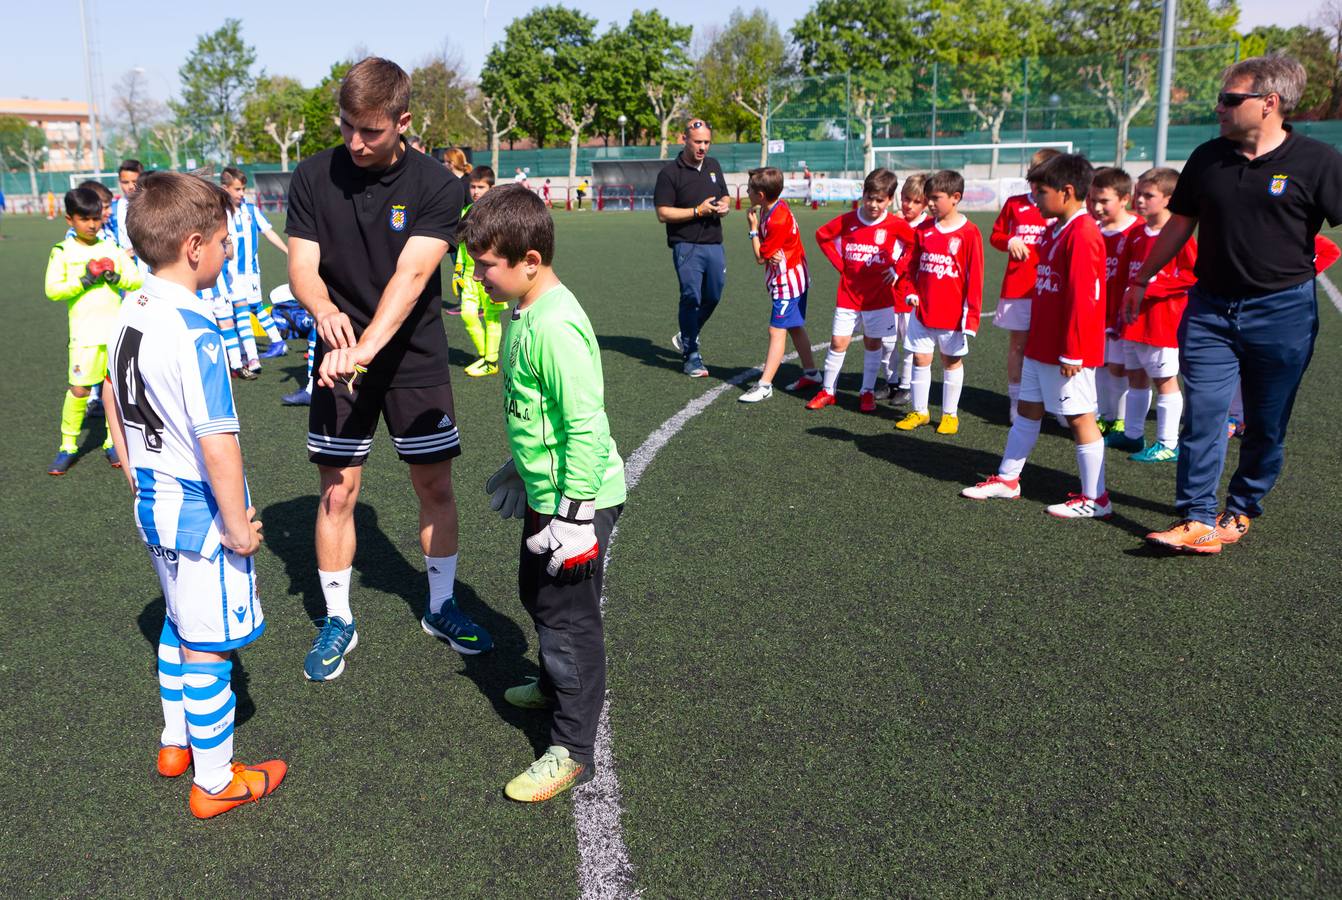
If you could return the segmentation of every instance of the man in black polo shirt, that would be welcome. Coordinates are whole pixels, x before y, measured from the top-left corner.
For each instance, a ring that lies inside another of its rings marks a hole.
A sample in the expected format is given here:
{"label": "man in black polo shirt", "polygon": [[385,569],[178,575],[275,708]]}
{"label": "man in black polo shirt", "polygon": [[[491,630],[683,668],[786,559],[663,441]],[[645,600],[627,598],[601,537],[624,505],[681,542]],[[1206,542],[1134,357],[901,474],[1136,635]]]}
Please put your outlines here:
{"label": "man in black polo shirt", "polygon": [[722,217],[728,214],[730,206],[725,178],[717,160],[707,155],[712,141],[711,129],[703,120],[695,118],[689,122],[684,132],[684,150],[659,173],[654,192],[654,203],[659,221],[666,224],[667,237],[680,286],[679,331],[671,343],[682,353],[685,374],[694,377],[708,376],[699,349],[699,335],[721,298],[725,283],[726,265],[722,242]]}
{"label": "man in black polo shirt", "polygon": [[[1146,535],[1151,544],[1180,552],[1213,553],[1243,537],[1281,471],[1287,425],[1298,387],[1311,358],[1318,322],[1313,263],[1315,237],[1325,219],[1334,226],[1342,221],[1342,156],[1330,146],[1292,132],[1283,119],[1297,104],[1306,84],[1301,64],[1283,55],[1245,59],[1226,70],[1217,106],[1222,136],[1197,148],[1187,162],[1168,207],[1173,213],[1125,295],[1125,315],[1135,318],[1148,280],[1166,264],[1200,225],[1196,279],[1180,329],[1180,364],[1186,398],[1177,473],[1176,507],[1180,520],[1167,530]],[[1246,429],[1237,470],[1231,480],[1224,510],[1218,514],[1217,494],[1227,445],[1226,419],[1237,378],[1242,385]]]}
{"label": "man in black polo shirt", "polygon": [[288,198],[289,276],[292,292],[315,318],[320,339],[307,442],[310,458],[319,466],[321,491],[316,527],[316,558],[328,614],[303,667],[307,678],[320,682],[338,677],[359,638],[348,598],[356,540],[353,513],[379,418],[384,418],[399,457],[410,465],[410,478],[420,503],[420,535],[429,581],[429,604],[421,626],[465,654],[490,649],[490,636],[457,609],[453,596],[457,557],[458,523],[451,478],[451,460],[460,453],[448,367],[448,348],[441,318],[440,262],[455,238],[465,196],[460,182],[429,156],[411,150],[402,137],[409,124],[410,79],[398,65],[383,59],[367,58],[349,69],[339,93],[340,127],[344,144],[303,160],[293,175]]}

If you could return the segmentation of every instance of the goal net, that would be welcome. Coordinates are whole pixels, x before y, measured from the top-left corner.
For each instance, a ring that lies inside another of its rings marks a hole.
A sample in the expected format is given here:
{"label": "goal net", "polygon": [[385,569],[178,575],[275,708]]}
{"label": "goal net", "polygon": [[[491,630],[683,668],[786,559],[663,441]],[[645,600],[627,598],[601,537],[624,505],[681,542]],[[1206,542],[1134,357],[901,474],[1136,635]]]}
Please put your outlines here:
{"label": "goal net", "polygon": [[868,172],[880,165],[901,174],[916,171],[933,171],[941,169],[956,169],[968,177],[991,178],[1014,177],[1023,179],[1028,169],[1031,156],[1040,149],[1053,148],[1065,153],[1073,152],[1073,143],[1069,141],[1045,141],[1039,142],[976,143],[885,146],[874,147],[867,160]]}

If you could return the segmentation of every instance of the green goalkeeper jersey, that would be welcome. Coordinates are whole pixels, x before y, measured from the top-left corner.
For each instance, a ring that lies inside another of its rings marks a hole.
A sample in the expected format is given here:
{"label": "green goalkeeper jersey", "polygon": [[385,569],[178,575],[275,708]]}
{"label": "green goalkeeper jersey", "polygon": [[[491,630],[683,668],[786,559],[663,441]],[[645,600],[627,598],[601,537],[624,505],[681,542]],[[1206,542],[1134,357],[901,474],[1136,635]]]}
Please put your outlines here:
{"label": "green goalkeeper jersey", "polygon": [[[68,303],[69,346],[99,346],[111,343],[122,300],[120,292],[138,289],[143,284],[143,275],[134,261],[118,245],[101,239],[90,246],[71,236],[55,245],[50,254],[45,280],[45,291],[49,300]],[[90,288],[84,286],[81,281],[89,262],[103,258],[111,259],[120,278],[114,287],[100,281]]]}
{"label": "green goalkeeper jersey", "polygon": [[597,509],[621,505],[627,497],[622,462],[610,433],[604,406],[603,374],[598,345],[587,315],[567,286],[557,285],[524,309],[515,310],[508,330],[504,385],[504,403],[507,435],[514,462],[525,483],[529,506],[540,514],[555,515],[561,497],[594,501]]}
{"label": "green goalkeeper jersey", "polygon": [[[481,310],[503,310],[508,304],[495,302],[489,297],[482,284],[473,278],[475,265],[464,242],[458,245],[454,269],[453,284],[454,294],[464,303],[473,303]],[[471,207],[469,204],[463,209],[462,216],[463,223]]]}

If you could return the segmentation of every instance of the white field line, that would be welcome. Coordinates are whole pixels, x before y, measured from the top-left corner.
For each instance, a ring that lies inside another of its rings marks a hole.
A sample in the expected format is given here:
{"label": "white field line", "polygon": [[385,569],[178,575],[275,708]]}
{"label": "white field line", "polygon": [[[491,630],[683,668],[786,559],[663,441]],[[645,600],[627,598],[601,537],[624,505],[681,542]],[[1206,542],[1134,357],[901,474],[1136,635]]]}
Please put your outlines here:
{"label": "white field line", "polygon": [[1342,292],[1333,283],[1329,278],[1322,274],[1319,274],[1316,280],[1323,289],[1337,310],[1342,314]]}

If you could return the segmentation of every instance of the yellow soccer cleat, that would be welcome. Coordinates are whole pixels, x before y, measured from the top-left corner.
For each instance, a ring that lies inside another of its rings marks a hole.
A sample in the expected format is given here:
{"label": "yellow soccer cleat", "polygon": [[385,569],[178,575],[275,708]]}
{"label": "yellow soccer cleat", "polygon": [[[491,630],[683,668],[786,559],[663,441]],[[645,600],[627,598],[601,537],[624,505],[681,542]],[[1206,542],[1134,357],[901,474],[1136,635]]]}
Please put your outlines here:
{"label": "yellow soccer cleat", "polygon": [[957,434],[959,428],[958,417],[955,415],[943,414],[936,430],[937,434],[950,435]]}
{"label": "yellow soccer cleat", "polygon": [[930,423],[930,418],[929,414],[915,411],[910,411],[905,417],[896,423],[895,427],[900,430],[911,431]]}
{"label": "yellow soccer cleat", "polygon": [[575,786],[590,781],[594,774],[594,767],[571,760],[567,748],[559,746],[550,746],[545,753],[522,773],[509,782],[504,793],[511,799],[521,802],[541,802]]}

